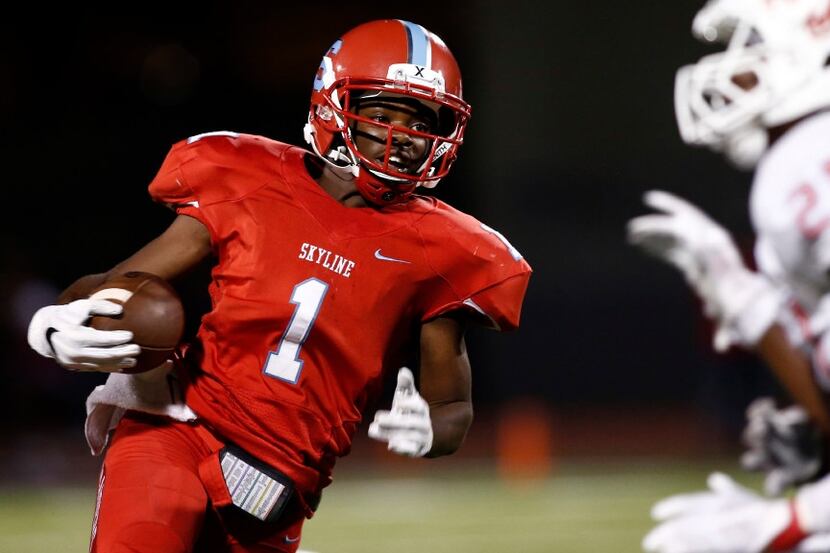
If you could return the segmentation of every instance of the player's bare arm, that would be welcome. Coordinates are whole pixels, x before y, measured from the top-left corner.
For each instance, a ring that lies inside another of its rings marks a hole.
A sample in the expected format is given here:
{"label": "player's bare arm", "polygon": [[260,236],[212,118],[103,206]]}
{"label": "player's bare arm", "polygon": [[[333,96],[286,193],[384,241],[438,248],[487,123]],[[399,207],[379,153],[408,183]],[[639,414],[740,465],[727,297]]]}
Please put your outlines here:
{"label": "player's bare arm", "polygon": [[105,273],[88,275],[79,279],[65,290],[59,298],[59,305],[42,307],[33,317],[28,330],[28,340],[31,347],[41,355],[52,358],[67,369],[86,371],[119,372],[135,367],[140,347],[132,342],[133,332],[121,330],[98,330],[85,325],[93,315],[116,316],[122,312],[122,306],[104,299],[88,298],[89,294],[111,276],[132,271],[148,272],[165,279],[171,279],[186,272],[208,256],[211,251],[209,234],[205,226],[194,218],[179,215],[164,233],[126,260]]}
{"label": "player's bare arm", "polygon": [[208,229],[198,219],[180,214],[163,233],[131,256],[105,273],[92,274],[80,278],[67,288],[60,296],[59,303],[67,303],[87,296],[89,292],[107,280],[110,276],[131,271],[140,271],[152,273],[167,280],[171,280],[189,271],[210,255],[212,251]]}
{"label": "player's bare arm", "polygon": [[471,400],[470,369],[464,342],[464,323],[455,317],[455,313],[436,318],[422,325],[420,334],[421,370],[420,394],[411,370],[403,366],[398,372],[396,389],[390,409],[377,411],[368,431],[370,438],[387,443],[387,448],[397,454],[412,457],[435,457],[451,454],[459,448],[471,423],[473,414]]}
{"label": "player's bare arm", "polygon": [[421,329],[420,348],[421,357],[420,374],[420,392],[429,405],[433,431],[433,446],[427,457],[435,457],[453,453],[460,447],[472,422],[473,412],[471,397],[471,371],[464,338],[464,321],[455,317],[440,317],[422,325]]}
{"label": "player's bare arm", "polygon": [[701,210],[683,199],[665,192],[653,191],[646,195],[646,203],[660,212],[639,216],[629,223],[629,239],[633,243],[679,268],[703,302],[706,314],[717,322],[718,328],[714,338],[714,346],[719,351],[724,351],[734,344],[754,349],[769,365],[795,401],[799,402],[825,431],[830,431],[830,418],[821,391],[813,377],[810,361],[789,342],[785,333],[776,321],[786,298],[766,277],[747,268],[727,230],[711,219]]}
{"label": "player's bare arm", "polygon": [[805,410],[813,421],[821,428],[826,436],[830,436],[830,397],[821,390],[815,381],[810,360],[799,350],[792,346],[780,325],[774,324],[763,334],[756,347],[756,351],[764,360],[794,400],[798,402]]}

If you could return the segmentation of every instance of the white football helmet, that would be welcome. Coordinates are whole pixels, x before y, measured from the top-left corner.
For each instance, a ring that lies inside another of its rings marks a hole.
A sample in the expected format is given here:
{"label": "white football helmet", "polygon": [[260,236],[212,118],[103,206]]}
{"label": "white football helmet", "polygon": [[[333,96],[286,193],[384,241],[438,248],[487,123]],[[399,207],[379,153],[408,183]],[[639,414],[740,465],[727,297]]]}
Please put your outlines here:
{"label": "white football helmet", "polygon": [[768,146],[767,129],[789,122],[830,105],[830,0],[711,0],[697,13],[692,26],[693,34],[702,41],[726,43],[726,51],[702,57],[696,64],[682,67],[677,73],[675,87],[675,109],[681,136],[686,143],[707,146],[726,155],[737,167],[753,168]]}

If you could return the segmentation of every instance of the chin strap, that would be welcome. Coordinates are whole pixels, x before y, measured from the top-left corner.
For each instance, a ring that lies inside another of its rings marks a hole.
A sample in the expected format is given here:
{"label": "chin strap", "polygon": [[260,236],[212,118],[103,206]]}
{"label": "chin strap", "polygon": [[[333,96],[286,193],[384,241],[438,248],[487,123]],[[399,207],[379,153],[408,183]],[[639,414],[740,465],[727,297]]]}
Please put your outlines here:
{"label": "chin strap", "polygon": [[[417,188],[418,184],[407,181],[403,181],[393,187],[385,183],[371,171],[361,166],[357,160],[350,156],[347,148],[343,145],[331,148],[325,155],[319,151],[314,136],[314,128],[309,122],[304,125],[304,138],[311,146],[315,154],[327,164],[332,171],[344,180],[354,180],[359,193],[368,201],[376,205],[383,206],[391,205],[402,202]],[[424,185],[430,188],[434,187],[438,180],[424,182]]]}
{"label": "chin strap", "polygon": [[369,171],[364,168],[359,168],[358,174],[355,179],[355,183],[362,196],[373,204],[381,206],[391,205],[405,201],[414,190],[417,185],[413,183],[402,184],[393,188],[385,184],[377,177]]}

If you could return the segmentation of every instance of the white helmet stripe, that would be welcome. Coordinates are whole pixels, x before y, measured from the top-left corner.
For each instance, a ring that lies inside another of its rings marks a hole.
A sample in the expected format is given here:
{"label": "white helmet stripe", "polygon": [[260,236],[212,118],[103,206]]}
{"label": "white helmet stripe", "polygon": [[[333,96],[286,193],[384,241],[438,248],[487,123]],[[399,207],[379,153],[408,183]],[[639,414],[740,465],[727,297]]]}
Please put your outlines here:
{"label": "white helmet stripe", "polygon": [[408,63],[427,68],[431,68],[431,42],[429,39],[428,34],[425,28],[417,24],[406,21],[400,20],[407,30],[408,46]]}

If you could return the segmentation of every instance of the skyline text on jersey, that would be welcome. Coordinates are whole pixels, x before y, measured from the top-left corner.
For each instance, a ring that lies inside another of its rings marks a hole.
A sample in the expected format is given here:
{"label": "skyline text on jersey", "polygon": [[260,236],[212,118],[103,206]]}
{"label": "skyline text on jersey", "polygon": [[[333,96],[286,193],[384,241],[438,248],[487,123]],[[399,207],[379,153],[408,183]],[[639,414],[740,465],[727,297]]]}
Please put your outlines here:
{"label": "skyline text on jersey", "polygon": [[299,259],[303,259],[312,263],[318,264],[331,271],[344,277],[349,278],[356,263],[352,261],[321,247],[309,244],[304,242],[301,246],[299,255]]}

